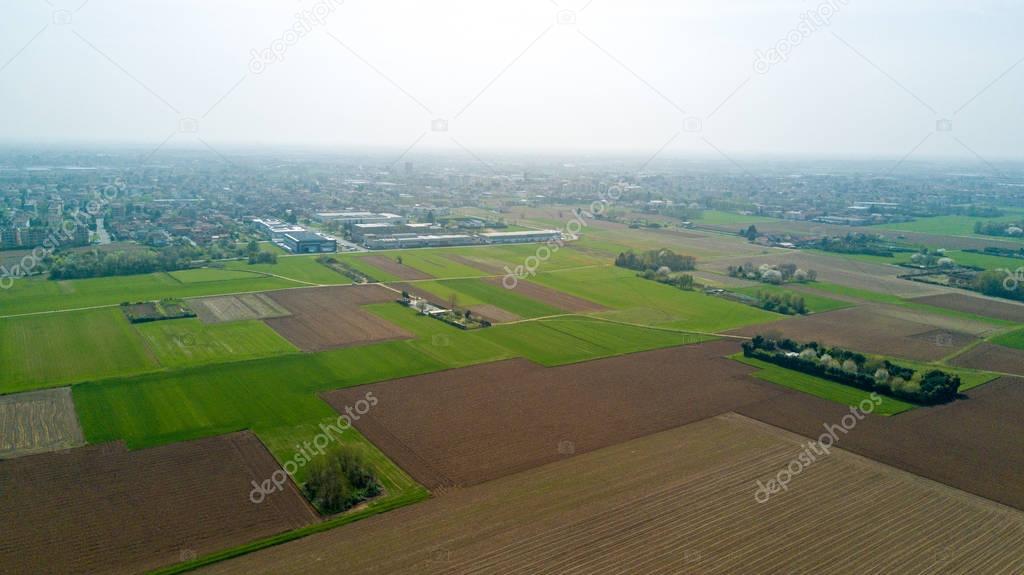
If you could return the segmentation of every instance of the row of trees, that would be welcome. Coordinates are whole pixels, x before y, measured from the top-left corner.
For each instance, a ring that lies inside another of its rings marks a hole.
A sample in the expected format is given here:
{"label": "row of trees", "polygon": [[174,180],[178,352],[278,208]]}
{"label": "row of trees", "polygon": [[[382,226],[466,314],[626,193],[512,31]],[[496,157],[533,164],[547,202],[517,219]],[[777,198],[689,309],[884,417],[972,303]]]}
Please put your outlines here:
{"label": "row of trees", "polygon": [[830,252],[852,254],[862,254],[886,257],[893,257],[894,253],[891,247],[876,236],[859,233],[850,233],[842,237],[825,237],[813,242],[805,242],[802,247],[817,249]]}
{"label": "row of trees", "polygon": [[808,313],[804,297],[785,291],[779,293],[775,293],[759,290],[757,294],[758,306],[763,309],[787,315],[804,314]]}
{"label": "row of trees", "polygon": [[976,221],[974,228],[974,233],[979,234],[997,236],[1002,236],[1019,237],[1024,235],[1024,223],[992,222],[988,222]]}
{"label": "row of trees", "polygon": [[50,273],[50,278],[56,280],[141,274],[163,271],[171,271],[190,268],[193,259],[202,256],[202,250],[188,245],[173,245],[157,251],[141,250],[106,252],[97,250],[85,252],[69,252],[52,256],[46,263]]}
{"label": "row of trees", "polygon": [[695,284],[693,275],[687,274],[682,274],[672,275],[668,267],[662,267],[656,271],[648,269],[636,275],[642,278],[655,281],[676,287],[685,290],[692,290]]}
{"label": "row of trees", "polygon": [[1019,268],[1015,271],[1005,270],[987,270],[976,275],[972,282],[972,289],[989,296],[998,297],[1020,301],[1024,301],[1024,269]]}
{"label": "row of trees", "polygon": [[755,267],[753,263],[748,262],[740,266],[727,266],[728,275],[739,278],[754,280],[777,285],[789,282],[802,282],[816,281],[818,273],[814,270],[804,270],[791,263],[785,263],[777,265],[763,264]]}
{"label": "row of trees", "polygon": [[686,271],[695,269],[696,257],[678,254],[668,249],[660,250],[650,250],[637,254],[631,250],[618,255],[615,260],[616,266],[639,271],[651,270],[655,272],[664,266],[671,272]]}
{"label": "row of trees", "polygon": [[742,344],[744,355],[862,389],[925,405],[945,403],[956,399],[961,381],[958,376],[936,369],[924,372],[895,364],[887,360],[869,359],[865,355],[838,348],[825,348],[814,342],[804,344],[788,339],[777,340],[759,335]]}

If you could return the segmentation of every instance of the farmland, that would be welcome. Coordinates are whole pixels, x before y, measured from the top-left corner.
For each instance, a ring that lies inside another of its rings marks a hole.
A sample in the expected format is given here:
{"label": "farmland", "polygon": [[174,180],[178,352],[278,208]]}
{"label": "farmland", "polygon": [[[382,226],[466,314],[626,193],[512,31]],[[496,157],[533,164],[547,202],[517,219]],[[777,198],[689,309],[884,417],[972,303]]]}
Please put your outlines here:
{"label": "farmland", "polygon": [[84,443],[81,429],[78,422],[69,388],[58,388],[0,396],[0,459],[75,447]]}
{"label": "farmland", "polygon": [[128,322],[118,308],[106,308],[57,314],[34,315],[0,320],[0,365],[4,365],[4,376],[0,382],[0,394],[53,386],[104,377],[148,371],[158,368],[157,360],[148,352],[142,339]]}
{"label": "farmland", "polygon": [[[762,505],[754,500],[755,482],[772,476],[804,448],[804,438],[728,414],[606,448],[456,492],[404,509],[213,566],[203,572],[227,575],[260,572],[298,574],[344,564],[344,572],[366,574],[457,572],[462,573],[691,573],[949,572],[966,574],[984,563],[990,572],[1010,573],[1024,568],[1024,554],[1015,542],[1024,540],[1022,513],[839,450],[809,467],[783,492]],[[900,534],[901,545],[895,550],[877,529]],[[957,530],[946,529],[955,520]]]}
{"label": "farmland", "polygon": [[205,324],[199,319],[180,319],[147,323],[136,326],[161,365],[174,368],[224,361],[237,361],[294,352],[299,350],[261,322],[251,321],[211,324]]}
{"label": "farmland", "polygon": [[[78,572],[101,573],[140,572],[313,522],[317,516],[290,483],[259,506],[249,500],[249,481],[263,481],[277,468],[274,459],[252,434],[242,433],[132,452],[115,443],[15,459],[0,463],[0,518],[5,526],[18,525],[18,529],[7,532],[0,546],[0,557],[7,569],[17,572]],[[61,525],[61,537],[52,537],[55,525]]]}
{"label": "farmland", "polygon": [[[573,453],[581,453],[732,410],[739,405],[769,398],[781,391],[748,380],[749,368],[721,357],[736,346],[725,341],[642,353],[554,368],[544,368],[519,360],[464,368],[328,393],[325,399],[340,411],[368,390],[381,399],[379,406],[355,426],[422,484],[430,487],[470,485],[548,463]],[[709,388],[709,379],[715,382],[713,390]]]}

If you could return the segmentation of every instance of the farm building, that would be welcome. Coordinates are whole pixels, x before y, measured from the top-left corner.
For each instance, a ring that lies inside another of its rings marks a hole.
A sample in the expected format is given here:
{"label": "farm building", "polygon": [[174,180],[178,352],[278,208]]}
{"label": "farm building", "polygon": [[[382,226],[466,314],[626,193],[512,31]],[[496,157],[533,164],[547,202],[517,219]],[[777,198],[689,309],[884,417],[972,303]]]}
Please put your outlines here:
{"label": "farm building", "polygon": [[302,230],[300,231],[294,231],[283,234],[281,244],[287,249],[293,253],[318,253],[335,252],[337,249],[337,239],[318,233]]}

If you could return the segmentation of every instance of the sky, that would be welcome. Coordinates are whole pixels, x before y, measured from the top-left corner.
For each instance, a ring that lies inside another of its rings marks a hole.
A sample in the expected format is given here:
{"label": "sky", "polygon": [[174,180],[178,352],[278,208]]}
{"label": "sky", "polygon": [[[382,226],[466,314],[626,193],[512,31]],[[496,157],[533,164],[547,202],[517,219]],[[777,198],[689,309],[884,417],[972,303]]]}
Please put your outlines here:
{"label": "sky", "polygon": [[1024,1],[742,0],[642,1],[630,0],[273,0],[3,0],[0,4],[0,141],[9,143],[136,144],[161,149],[295,146],[395,150],[410,155],[448,149],[475,156],[501,151],[707,155],[961,157],[983,163],[1024,157],[1024,34]]}

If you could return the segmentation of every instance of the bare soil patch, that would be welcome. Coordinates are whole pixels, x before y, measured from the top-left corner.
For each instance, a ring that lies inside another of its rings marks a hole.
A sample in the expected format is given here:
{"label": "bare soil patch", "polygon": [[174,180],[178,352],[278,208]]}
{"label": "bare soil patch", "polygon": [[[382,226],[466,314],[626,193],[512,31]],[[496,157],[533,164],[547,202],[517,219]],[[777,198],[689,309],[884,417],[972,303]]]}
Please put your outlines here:
{"label": "bare soil patch", "polygon": [[[730,413],[473,487],[213,566],[206,572],[223,574],[276,573],[398,574],[673,573],[731,574],[736,573],[933,573],[1020,572],[1024,567],[1024,514],[840,450],[816,461],[792,480],[788,490],[762,504],[755,501],[756,481],[773,476],[805,448],[806,439]],[[898,533],[898,545],[884,534]]]}
{"label": "bare soil patch", "polygon": [[715,341],[551,368],[547,368],[519,359],[445,371],[327,393],[324,398],[338,410],[373,390],[380,404],[356,423],[357,428],[419,482],[431,488],[471,485],[659,431],[715,415],[785,392],[781,387],[764,384],[748,376],[753,368],[724,358],[740,348],[735,342]]}
{"label": "bare soil patch", "polygon": [[[569,312],[580,313],[603,311],[607,309],[602,305],[538,284],[520,279],[512,290],[521,295]],[[506,289],[502,283],[502,278],[484,278],[480,280]]]}
{"label": "bare soil patch", "polygon": [[483,318],[492,323],[500,323],[514,321],[521,319],[521,316],[490,304],[481,304],[469,308],[472,313]]}
{"label": "bare soil patch", "polygon": [[318,518],[291,482],[258,505],[250,502],[251,481],[262,482],[280,467],[255,436],[246,432],[130,452],[120,442],[84,447],[64,453],[49,453],[0,462],[0,524],[11,527],[0,541],[0,562],[9,573],[138,573],[306,525]]}
{"label": "bare soil patch", "polygon": [[66,449],[84,444],[83,434],[78,421],[69,387],[65,387],[0,396],[0,459],[10,458],[37,453]]}
{"label": "bare soil patch", "polygon": [[453,254],[446,254],[444,257],[457,263],[481,270],[482,272],[494,275],[500,275],[506,273],[503,267],[499,263],[491,261],[486,261],[482,259]]}
{"label": "bare soil patch", "polygon": [[927,337],[936,332],[936,326],[913,321],[887,314],[881,306],[868,305],[782,320],[767,325],[749,326],[730,332],[741,335],[775,334],[801,341],[815,341],[832,346],[838,346],[860,352],[885,355],[924,361],[936,360],[951,354],[971,341],[971,335],[949,331],[950,338]]}
{"label": "bare soil patch", "polygon": [[290,312],[264,293],[211,297],[189,300],[190,306],[204,323],[215,323],[248,320],[266,319],[287,316]]}
{"label": "bare soil patch", "polygon": [[982,298],[959,293],[943,294],[916,298],[911,301],[988,317],[1018,322],[1024,322],[1024,305]]}
{"label": "bare soil patch", "polygon": [[[1024,434],[1024,419],[1020,415],[1020,406],[1024,404],[1024,379],[1005,377],[967,391],[968,398],[937,407],[922,407],[893,417],[866,417],[836,443],[839,447],[989,499],[1024,510],[1024,451],[1021,447]],[[816,439],[824,430],[823,425],[839,425],[843,416],[850,413],[849,408],[805,394],[794,393],[738,408],[739,413]]]}
{"label": "bare soil patch", "polygon": [[1006,373],[1010,373],[1024,376],[1024,350],[1014,349],[999,345],[987,343],[983,343],[955,358],[950,362],[955,366]]}
{"label": "bare soil patch", "polygon": [[399,263],[390,257],[378,255],[373,256],[366,256],[362,260],[372,266],[404,280],[410,280],[431,279],[433,276],[410,266]]}
{"label": "bare soil patch", "polygon": [[279,305],[291,311],[292,316],[264,320],[268,325],[303,351],[316,351],[401,338],[410,338],[414,335],[382,319],[361,309],[362,305],[395,301],[397,294],[379,285],[348,285],[270,292],[270,297]]}

